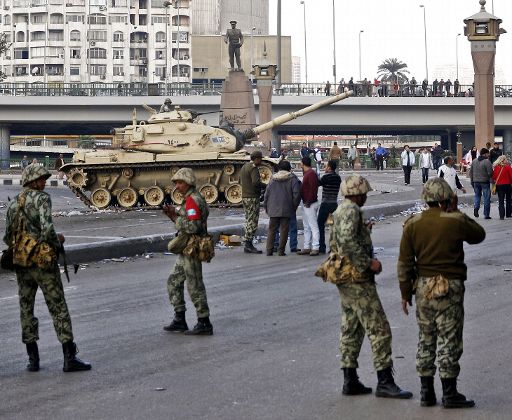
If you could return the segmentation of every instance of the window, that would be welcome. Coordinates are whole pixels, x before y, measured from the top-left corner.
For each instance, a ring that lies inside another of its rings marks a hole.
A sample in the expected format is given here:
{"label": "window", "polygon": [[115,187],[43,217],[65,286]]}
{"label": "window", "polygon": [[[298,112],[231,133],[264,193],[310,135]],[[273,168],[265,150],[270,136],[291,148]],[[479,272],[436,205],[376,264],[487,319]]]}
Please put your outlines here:
{"label": "window", "polygon": [[165,36],[165,32],[156,32],[155,38],[156,40],[156,42],[164,42],[166,41]]}
{"label": "window", "polygon": [[70,23],[68,22],[83,23],[84,21],[84,16],[79,14],[68,14],[66,17],[66,22]]}
{"label": "window", "polygon": [[[14,53],[14,58],[17,59],[28,59],[29,57],[29,53],[28,49],[19,48],[15,48]],[[43,49],[44,50],[44,46]],[[44,51],[42,52],[44,53]]]}
{"label": "window", "polygon": [[48,75],[62,75],[63,73],[63,66],[61,65],[54,65],[50,64],[46,66],[46,71]]}
{"label": "window", "polygon": [[78,66],[71,66],[70,69],[70,75],[78,75],[76,76],[80,75],[80,67]]}
{"label": "window", "polygon": [[115,65],[113,67],[113,75],[116,76],[124,76],[124,70],[123,66]]}
{"label": "window", "polygon": [[163,8],[163,4],[165,0],[151,0],[151,7],[154,8]]}
{"label": "window", "polygon": [[128,5],[128,1],[126,0],[111,0],[111,7],[127,7]]}
{"label": "window", "polygon": [[106,73],[106,65],[102,65],[94,64],[90,66],[91,71],[91,75],[105,75]]}
{"label": "window", "polygon": [[91,24],[97,24],[102,25],[107,23],[107,19],[105,15],[99,14],[93,14],[88,16],[88,23]]}
{"label": "window", "polygon": [[[182,42],[187,43],[188,41],[188,32],[184,32],[180,31],[179,34],[179,41]],[[177,34],[178,33],[174,32],[172,34],[172,41],[175,42],[176,42],[177,38]]]}
{"label": "window", "polygon": [[123,32],[117,31],[113,33],[113,42],[123,42],[124,39]]}
{"label": "window", "polygon": [[125,15],[113,15],[111,16],[110,17],[110,23],[126,23],[127,21],[127,16]]}
{"label": "window", "polygon": [[78,30],[74,30],[70,32],[70,41],[80,41],[80,32]]}
{"label": "window", "polygon": [[107,31],[105,30],[89,30],[88,33],[88,40],[91,41],[106,41],[107,39]]}
{"label": "window", "polygon": [[57,14],[51,14],[50,17],[50,23],[53,24],[63,24],[64,22],[64,16],[61,14],[55,13]]}
{"label": "window", "polygon": [[48,39],[52,41],[60,41],[64,40],[64,32],[61,30],[49,30],[49,32]]}
{"label": "window", "polygon": [[91,6],[105,6],[107,5],[107,1],[105,0],[89,0]]}
{"label": "window", "polygon": [[44,57],[45,55],[45,47],[33,47],[30,49],[31,57],[32,58]]}
{"label": "window", "polygon": [[124,59],[124,50],[122,49],[113,49],[113,59]]}
{"label": "window", "polygon": [[156,50],[155,53],[155,59],[159,60],[160,59],[165,59],[165,50]]}
{"label": "window", "polygon": [[5,40],[5,42],[10,43],[11,41],[11,32],[5,32],[3,33]]}
{"label": "window", "polygon": [[152,16],[152,23],[165,23],[166,21],[166,16]]}
{"label": "window", "polygon": [[90,48],[89,51],[89,58],[96,59],[106,59],[107,57],[106,53],[106,49],[100,48]]}
{"label": "window", "polygon": [[147,57],[147,50],[145,49],[130,48],[130,59],[133,60],[146,59]]}
{"label": "window", "polygon": [[63,48],[59,47],[53,47],[47,46],[46,49],[46,56],[49,57],[59,57],[63,55]]}
{"label": "window", "polygon": [[37,24],[45,23],[46,21],[46,15],[42,14],[34,14],[36,15],[32,15],[32,23]]}
{"label": "window", "polygon": [[24,42],[25,40],[25,33],[21,31],[19,31],[18,33],[17,31],[16,37],[16,41],[19,42]]}
{"label": "window", "polygon": [[155,69],[155,75],[161,77],[165,77],[165,67],[161,66],[156,66]]}
{"label": "window", "polygon": [[80,49],[72,48],[70,50],[70,58],[77,59],[79,59],[81,56],[81,51]]}

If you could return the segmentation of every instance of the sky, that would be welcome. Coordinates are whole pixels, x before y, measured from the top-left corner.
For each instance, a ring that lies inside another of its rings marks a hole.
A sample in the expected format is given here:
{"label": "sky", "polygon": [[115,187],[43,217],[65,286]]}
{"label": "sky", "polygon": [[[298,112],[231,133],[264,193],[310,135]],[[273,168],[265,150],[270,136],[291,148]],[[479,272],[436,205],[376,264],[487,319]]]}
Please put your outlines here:
{"label": "sky", "polygon": [[[464,20],[480,11],[479,0],[334,0],[335,16],[337,79],[354,77],[359,80],[359,36],[361,29],[361,64],[362,78],[372,79],[376,76],[378,65],[387,58],[395,58],[407,64],[411,75],[420,81],[426,76],[423,7],[419,5],[425,5],[426,18],[429,82],[441,78],[454,80],[456,76],[456,41],[458,33],[459,80],[463,83],[472,83],[473,77],[470,43],[464,35]],[[333,0],[305,0],[308,76],[308,83],[333,81]],[[490,14],[494,2],[494,15],[504,20],[501,26],[510,32],[502,36],[497,44],[496,63],[496,84],[512,84],[512,0],[487,0],[486,9]],[[292,55],[301,56],[302,82],[305,82],[304,71],[304,7],[299,0],[282,0],[282,35],[290,35],[292,40]],[[270,0],[270,34],[276,34],[277,20],[277,0]]]}

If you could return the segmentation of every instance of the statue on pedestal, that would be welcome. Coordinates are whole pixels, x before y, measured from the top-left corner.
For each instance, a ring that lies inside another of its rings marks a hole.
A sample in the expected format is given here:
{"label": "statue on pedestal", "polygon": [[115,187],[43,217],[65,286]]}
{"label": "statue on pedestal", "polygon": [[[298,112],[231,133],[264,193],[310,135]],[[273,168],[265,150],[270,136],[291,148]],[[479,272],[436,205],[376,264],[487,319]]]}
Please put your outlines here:
{"label": "statue on pedestal", "polygon": [[243,44],[244,39],[242,33],[240,29],[236,28],[237,21],[233,20],[230,23],[232,28],[228,28],[225,36],[224,41],[228,46],[230,66],[230,71],[234,70],[234,59],[236,56],[237,70],[242,71],[241,61],[240,56],[240,49]]}

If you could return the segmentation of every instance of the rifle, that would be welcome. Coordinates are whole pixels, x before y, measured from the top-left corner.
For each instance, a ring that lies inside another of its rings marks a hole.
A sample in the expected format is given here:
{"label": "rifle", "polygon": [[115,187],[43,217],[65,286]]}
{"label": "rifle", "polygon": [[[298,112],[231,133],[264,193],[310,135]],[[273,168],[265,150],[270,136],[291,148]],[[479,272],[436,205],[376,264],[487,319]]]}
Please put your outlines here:
{"label": "rifle", "polygon": [[[69,284],[70,280],[67,262],[66,254],[65,249],[63,244],[61,242],[61,247],[60,252],[62,256],[63,260],[64,269],[64,273],[67,279],[67,280]],[[74,274],[76,274],[79,268],[79,264],[73,264],[74,272]]]}

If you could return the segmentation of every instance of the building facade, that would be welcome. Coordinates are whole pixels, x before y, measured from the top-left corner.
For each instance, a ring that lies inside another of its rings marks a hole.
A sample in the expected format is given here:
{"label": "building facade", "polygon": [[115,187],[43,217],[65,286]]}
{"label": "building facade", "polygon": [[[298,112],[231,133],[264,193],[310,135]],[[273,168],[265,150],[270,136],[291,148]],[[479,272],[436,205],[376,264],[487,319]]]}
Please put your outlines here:
{"label": "building facade", "polygon": [[301,57],[299,56],[292,56],[292,83],[301,83]]}
{"label": "building facade", "polygon": [[0,65],[7,77],[6,82],[84,83],[181,82],[190,82],[192,76],[190,27],[191,23],[190,0],[0,0],[0,29],[11,44],[10,50],[0,57]]}
{"label": "building facade", "polygon": [[235,19],[238,23],[238,27],[244,32],[250,32],[253,27],[255,35],[269,35],[269,0],[193,0],[191,6],[192,30],[194,35],[215,35],[224,34],[230,26],[229,22]]}

